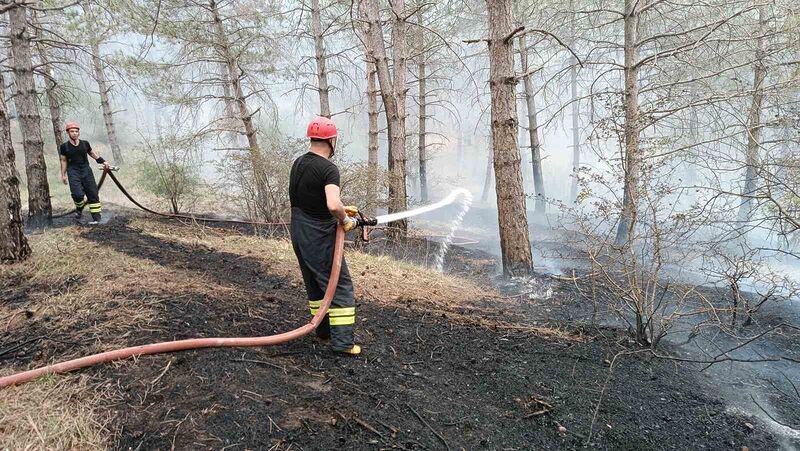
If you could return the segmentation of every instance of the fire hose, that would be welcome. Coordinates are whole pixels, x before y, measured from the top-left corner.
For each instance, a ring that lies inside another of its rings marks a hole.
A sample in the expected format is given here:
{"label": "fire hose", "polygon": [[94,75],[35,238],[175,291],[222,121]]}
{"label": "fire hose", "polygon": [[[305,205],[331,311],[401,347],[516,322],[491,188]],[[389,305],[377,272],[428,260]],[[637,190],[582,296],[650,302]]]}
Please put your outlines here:
{"label": "fire hose", "polygon": [[[138,208],[148,213],[165,218],[176,219],[183,219],[193,221],[251,225],[284,226],[289,224],[282,222],[267,222],[212,218],[174,213],[162,213],[146,207],[137,201],[126,189],[113,173],[119,169],[115,167],[108,168],[102,167],[102,174],[98,183],[98,193],[108,175],[123,195]],[[61,218],[77,211],[73,210],[61,214],[53,215],[52,218]]]}
{"label": "fire hose", "polygon": [[[259,337],[244,337],[187,339],[136,346],[104,352],[2,377],[0,377],[0,388],[24,383],[47,374],[64,373],[99,364],[140,356],[205,348],[226,347],[253,347],[283,344],[309,334],[317,328],[327,313],[336,290],[342,264],[345,233],[340,224],[336,230],[333,260],[329,281],[319,308],[309,323],[293,330],[275,335]],[[110,170],[104,170],[101,183],[107,173],[124,194],[137,206],[147,212],[165,217],[195,219],[191,216],[158,213],[141,205],[127,192]],[[356,219],[358,227],[363,229],[367,226],[376,224],[376,220],[366,217],[360,214]],[[225,222],[244,222],[242,221],[221,221]]]}
{"label": "fire hose", "polygon": [[[309,334],[318,327],[328,310],[336,290],[342,264],[345,233],[340,224],[336,230],[334,252],[330,277],[320,307],[309,323],[290,331],[270,336],[256,337],[244,337],[187,339],[136,346],[104,352],[6,376],[0,378],[0,389],[27,382],[47,374],[63,373],[103,363],[125,359],[136,356],[149,355],[196,349],[220,347],[253,347],[283,344]],[[471,195],[466,190],[458,189],[441,201],[418,209],[370,218],[359,212],[356,218],[357,226],[361,228],[364,241],[368,241],[367,227],[402,219],[436,209],[454,202],[458,196]],[[260,225],[277,225],[274,223],[263,223],[234,220],[222,220],[185,215],[160,213],[145,207],[135,200],[119,181],[110,168],[104,168],[98,187],[99,191],[107,174],[126,197],[139,208],[149,213],[167,218],[197,220],[203,221]]]}
{"label": "fire hose", "polygon": [[67,361],[23,372],[0,378],[0,388],[23,383],[47,374],[63,373],[103,363],[130,358],[136,356],[148,355],[204,348],[223,347],[250,347],[276,345],[286,343],[306,335],[317,328],[326,314],[335,293],[340,273],[343,254],[344,232],[340,225],[336,232],[333,262],[328,285],[320,306],[318,310],[309,323],[290,331],[275,335],[260,337],[208,338],[180,340],[123,348]]}

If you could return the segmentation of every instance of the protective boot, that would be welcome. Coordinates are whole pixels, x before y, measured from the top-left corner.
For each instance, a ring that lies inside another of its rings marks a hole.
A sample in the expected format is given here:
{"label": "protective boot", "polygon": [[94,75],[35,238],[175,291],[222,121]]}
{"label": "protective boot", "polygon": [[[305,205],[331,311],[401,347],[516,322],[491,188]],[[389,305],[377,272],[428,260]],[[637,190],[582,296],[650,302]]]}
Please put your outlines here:
{"label": "protective boot", "polygon": [[91,213],[92,219],[93,220],[88,223],[91,225],[96,225],[100,223],[101,221],[101,214],[99,213]]}
{"label": "protective boot", "polygon": [[75,204],[75,210],[74,219],[79,222],[81,220],[83,211],[86,205],[86,201],[82,198],[83,194],[81,192],[81,197],[73,196],[74,206]]}
{"label": "protective boot", "polygon": [[355,344],[351,347],[343,350],[339,350],[335,351],[335,352],[348,355],[358,355],[361,353],[362,349],[361,349],[360,345]]}

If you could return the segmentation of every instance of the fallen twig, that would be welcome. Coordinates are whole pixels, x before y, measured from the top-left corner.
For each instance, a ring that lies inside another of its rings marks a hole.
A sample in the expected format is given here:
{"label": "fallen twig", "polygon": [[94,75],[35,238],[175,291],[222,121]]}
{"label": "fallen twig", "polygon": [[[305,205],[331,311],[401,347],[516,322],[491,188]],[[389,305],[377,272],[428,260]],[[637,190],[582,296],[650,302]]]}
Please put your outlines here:
{"label": "fallen twig", "polygon": [[639,351],[626,351],[616,354],[611,361],[609,365],[608,375],[604,383],[592,417],[589,433],[586,439],[586,445],[589,445],[593,431],[602,401],[613,373],[614,366],[617,360],[620,356],[632,354],[645,351],[644,349]]}
{"label": "fallen twig", "polygon": [[532,397],[532,402],[537,405],[542,407],[540,409],[533,412],[527,414],[523,416],[523,419],[526,419],[542,415],[550,412],[553,410],[553,406],[547,402],[534,397]]}
{"label": "fallen twig", "polygon": [[12,352],[25,346],[28,344],[38,341],[44,338],[45,337],[36,337],[17,344],[7,349],[0,352],[0,356],[2,356],[8,353]]}
{"label": "fallen twig", "polygon": [[377,422],[390,431],[393,437],[395,437],[397,435],[398,431],[398,429],[394,427],[389,425],[378,419]]}
{"label": "fallen twig", "polygon": [[355,416],[353,416],[353,420],[358,424],[369,431],[372,432],[382,438],[384,438],[383,434],[382,434],[366,422]]}
{"label": "fallen twig", "polygon": [[243,359],[231,359],[231,361],[237,362],[254,363],[267,365],[275,368],[284,371],[284,373],[288,373],[285,367],[265,361],[259,360],[247,359],[241,358]]}
{"label": "fallen twig", "polygon": [[420,421],[432,431],[444,444],[447,450],[450,451],[449,445],[443,436],[438,433],[423,417],[419,414],[408,404],[405,404],[408,408]]}
{"label": "fallen twig", "polygon": [[152,380],[150,385],[153,386],[163,377],[170,367],[172,360],[170,360],[160,374],[154,379]]}

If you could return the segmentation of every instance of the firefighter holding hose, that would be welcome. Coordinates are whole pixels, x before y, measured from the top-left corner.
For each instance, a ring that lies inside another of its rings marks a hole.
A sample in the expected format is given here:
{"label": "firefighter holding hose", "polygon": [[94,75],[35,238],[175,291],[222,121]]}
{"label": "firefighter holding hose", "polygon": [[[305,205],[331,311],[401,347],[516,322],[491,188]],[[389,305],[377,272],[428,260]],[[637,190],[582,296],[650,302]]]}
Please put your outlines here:
{"label": "firefighter holding hose", "polygon": [[64,185],[69,184],[70,192],[76,208],[76,220],[80,220],[84,207],[88,206],[92,219],[89,224],[98,224],[101,220],[102,205],[99,199],[98,188],[93,173],[89,164],[87,156],[93,158],[98,164],[102,164],[104,169],[110,169],[109,163],[93,150],[88,141],[80,140],[80,125],[76,122],[70,121],[65,124],[65,129],[69,136],[69,140],[59,146],[60,164],[60,176]]}
{"label": "firefighter holding hose", "polygon": [[[340,197],[340,175],[338,167],[330,160],[334,154],[338,135],[336,126],[329,118],[317,117],[308,124],[307,136],[310,140],[309,151],[295,160],[291,169],[289,189],[291,208],[291,240],[302,274],[308,297],[308,305],[312,315],[316,314],[324,296],[332,266],[337,225],[341,224],[345,232],[352,230],[358,222],[352,217],[358,213],[356,207],[344,207]],[[354,343],[355,305],[352,281],[345,261],[343,259],[336,291],[327,314],[316,331],[318,337],[324,340],[330,339],[333,351],[353,355],[360,355],[361,347]]]}

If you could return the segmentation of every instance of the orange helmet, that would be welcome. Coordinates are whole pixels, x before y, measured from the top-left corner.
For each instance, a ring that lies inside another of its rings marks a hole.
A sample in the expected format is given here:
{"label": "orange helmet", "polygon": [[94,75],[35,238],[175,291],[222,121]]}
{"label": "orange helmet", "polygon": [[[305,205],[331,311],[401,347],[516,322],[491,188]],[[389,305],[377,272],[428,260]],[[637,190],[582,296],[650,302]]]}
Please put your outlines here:
{"label": "orange helmet", "polygon": [[323,140],[337,137],[337,130],[336,126],[332,120],[326,117],[318,116],[311,121],[308,125],[307,132],[307,137],[313,139],[321,139]]}
{"label": "orange helmet", "polygon": [[77,122],[73,121],[67,121],[65,125],[65,130],[68,131],[71,129],[76,129],[80,130],[80,126]]}

